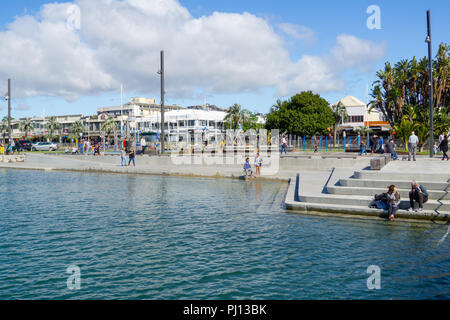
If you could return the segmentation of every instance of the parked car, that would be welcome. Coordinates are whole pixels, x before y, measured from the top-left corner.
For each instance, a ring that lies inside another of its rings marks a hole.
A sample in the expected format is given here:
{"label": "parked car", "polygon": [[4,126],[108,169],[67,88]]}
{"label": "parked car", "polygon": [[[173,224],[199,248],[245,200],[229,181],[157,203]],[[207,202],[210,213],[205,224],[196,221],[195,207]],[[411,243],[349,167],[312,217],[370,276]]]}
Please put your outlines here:
{"label": "parked car", "polygon": [[31,141],[27,140],[20,140],[18,141],[21,146],[22,150],[31,151],[32,149],[33,143]]}
{"label": "parked car", "polygon": [[34,143],[32,147],[32,151],[55,151],[58,149],[58,145],[52,142],[39,142],[35,144]]}

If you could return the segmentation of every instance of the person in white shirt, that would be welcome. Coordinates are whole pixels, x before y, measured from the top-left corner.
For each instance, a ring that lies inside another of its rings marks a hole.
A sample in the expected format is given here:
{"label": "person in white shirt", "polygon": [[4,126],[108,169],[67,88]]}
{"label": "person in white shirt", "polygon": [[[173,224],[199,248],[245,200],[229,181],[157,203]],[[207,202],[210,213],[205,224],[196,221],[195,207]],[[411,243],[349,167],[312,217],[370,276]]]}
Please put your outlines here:
{"label": "person in white shirt", "polygon": [[142,137],[141,141],[140,142],[142,150],[141,150],[140,154],[144,155],[147,145],[145,137]]}
{"label": "person in white shirt", "polygon": [[256,176],[261,176],[261,169],[262,163],[262,159],[259,153],[256,154],[258,155],[256,155],[254,164],[256,169]]}
{"label": "person in white shirt", "polygon": [[[439,137],[439,143],[437,145],[439,146],[444,139],[445,137],[445,131],[444,133],[443,131]],[[434,154],[438,154],[439,153],[440,155],[440,151],[439,151]]]}
{"label": "person in white shirt", "polygon": [[409,152],[408,161],[411,161],[411,155],[413,155],[413,160],[416,161],[416,157],[417,147],[419,140],[414,131],[413,131],[410,136],[408,140],[408,150]]}

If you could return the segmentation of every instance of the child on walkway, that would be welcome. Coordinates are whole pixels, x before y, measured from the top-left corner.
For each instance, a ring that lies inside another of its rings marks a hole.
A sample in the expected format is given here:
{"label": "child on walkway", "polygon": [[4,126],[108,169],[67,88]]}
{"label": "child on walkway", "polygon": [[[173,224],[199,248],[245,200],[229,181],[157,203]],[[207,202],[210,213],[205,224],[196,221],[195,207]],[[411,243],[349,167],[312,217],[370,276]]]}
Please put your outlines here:
{"label": "child on walkway", "polygon": [[255,160],[256,176],[261,176],[262,157],[261,157],[259,153],[257,153]]}
{"label": "child on walkway", "polygon": [[127,166],[126,152],[124,147],[123,149],[122,147],[121,154],[121,166]]}
{"label": "child on walkway", "polygon": [[360,146],[360,156],[364,154],[367,155],[367,153],[364,141],[361,141]]}
{"label": "child on walkway", "polygon": [[131,148],[129,152],[129,160],[128,165],[129,167],[132,161],[133,163],[134,168],[135,166],[135,153],[133,148]]}

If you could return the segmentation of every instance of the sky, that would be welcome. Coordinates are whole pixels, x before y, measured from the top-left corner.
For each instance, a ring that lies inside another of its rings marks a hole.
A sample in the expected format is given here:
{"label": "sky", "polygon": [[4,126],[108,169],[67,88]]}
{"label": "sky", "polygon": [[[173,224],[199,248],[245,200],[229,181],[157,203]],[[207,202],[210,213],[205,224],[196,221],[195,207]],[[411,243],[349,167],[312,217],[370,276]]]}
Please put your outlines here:
{"label": "sky", "polygon": [[[120,105],[120,86],[124,87],[124,103],[132,97],[153,97],[160,101],[159,62],[161,49],[165,51],[166,103],[185,106],[200,105],[205,102],[225,108],[237,102],[250,111],[267,113],[277,99],[287,99],[300,91],[311,90],[333,103],[348,95],[352,95],[365,102],[377,71],[388,61],[394,63],[401,59],[426,56],[427,52],[426,38],[426,10],[431,10],[433,54],[441,42],[450,43],[450,0],[410,1],[352,0],[341,1],[191,0],[78,0],[70,2],[33,0],[3,1],[0,20],[0,96],[7,91],[7,79],[12,78],[12,114],[14,118],[48,115],[79,114],[95,114],[97,108]],[[7,114],[7,103],[0,100],[0,118]]]}

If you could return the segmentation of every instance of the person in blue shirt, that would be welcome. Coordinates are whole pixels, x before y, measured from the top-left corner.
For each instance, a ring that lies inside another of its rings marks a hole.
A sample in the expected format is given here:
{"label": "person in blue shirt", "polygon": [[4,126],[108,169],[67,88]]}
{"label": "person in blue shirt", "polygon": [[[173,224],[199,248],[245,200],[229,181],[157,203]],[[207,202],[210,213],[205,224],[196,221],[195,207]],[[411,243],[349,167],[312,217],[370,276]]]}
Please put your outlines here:
{"label": "person in blue shirt", "polygon": [[244,164],[245,180],[246,181],[248,181],[250,175],[251,178],[253,175],[253,171],[252,171],[249,157],[247,157],[245,162]]}
{"label": "person in blue shirt", "polygon": [[360,155],[364,155],[363,154],[367,155],[366,147],[364,141],[361,141],[360,146]]}

